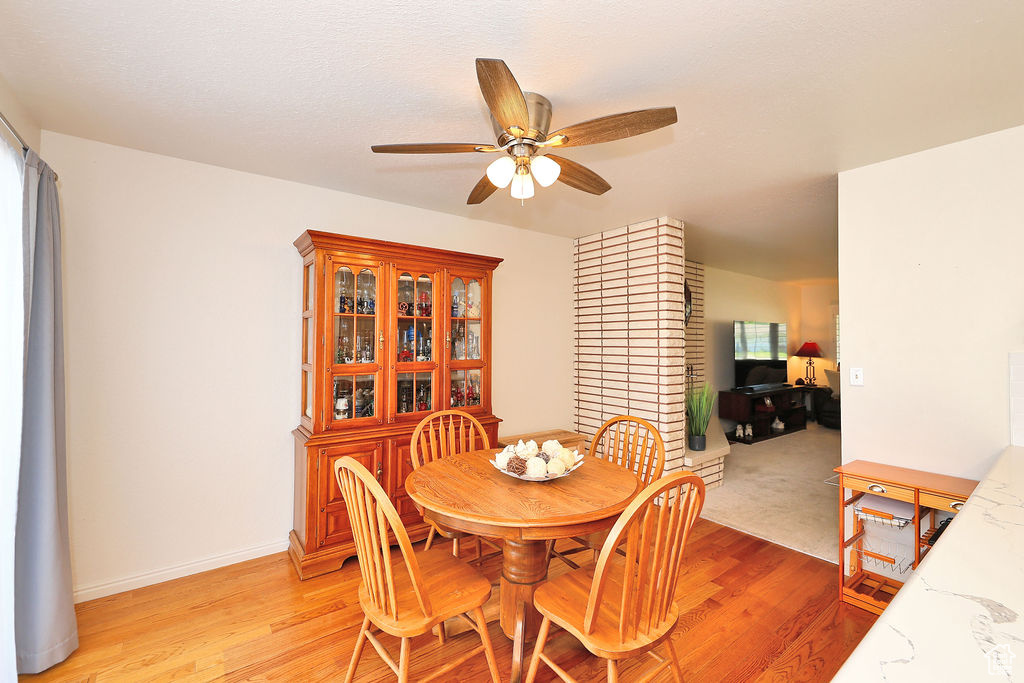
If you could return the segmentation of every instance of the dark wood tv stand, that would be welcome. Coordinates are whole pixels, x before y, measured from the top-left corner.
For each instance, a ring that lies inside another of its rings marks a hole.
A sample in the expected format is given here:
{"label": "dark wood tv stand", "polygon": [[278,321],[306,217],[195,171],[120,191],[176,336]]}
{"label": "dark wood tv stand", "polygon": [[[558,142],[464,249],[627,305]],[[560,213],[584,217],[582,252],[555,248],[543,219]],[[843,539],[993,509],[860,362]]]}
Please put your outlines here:
{"label": "dark wood tv stand", "polygon": [[[744,443],[749,444],[805,429],[807,416],[805,407],[802,401],[803,387],[782,386],[757,390],[749,390],[737,389],[720,391],[718,399],[720,418],[731,420],[744,424],[752,424],[753,438],[736,438],[733,430],[726,430],[726,436],[731,443]],[[785,425],[785,431],[776,433],[771,430],[771,425],[777,416]]]}

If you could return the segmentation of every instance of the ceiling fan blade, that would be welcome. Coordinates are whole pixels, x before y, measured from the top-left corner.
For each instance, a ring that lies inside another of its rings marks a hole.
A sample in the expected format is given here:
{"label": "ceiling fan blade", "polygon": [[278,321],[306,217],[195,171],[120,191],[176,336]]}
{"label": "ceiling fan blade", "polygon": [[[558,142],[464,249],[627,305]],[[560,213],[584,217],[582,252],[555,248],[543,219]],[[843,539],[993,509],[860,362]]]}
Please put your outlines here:
{"label": "ceiling fan blade", "polygon": [[496,186],[490,182],[485,174],[481,179],[474,187],[467,200],[467,204],[472,205],[481,203],[497,190]]}
{"label": "ceiling fan blade", "polygon": [[546,137],[550,140],[561,134],[567,139],[557,147],[569,147],[603,143],[642,134],[670,125],[677,122],[677,113],[675,107],[648,109],[605,116],[570,126],[551,133]]}
{"label": "ceiling fan blade", "polygon": [[504,130],[512,132],[513,128],[522,132],[513,133],[517,136],[525,132],[529,124],[529,115],[525,98],[521,89],[508,67],[502,60],[477,58],[476,67],[480,88],[486,103],[495,119]]}
{"label": "ceiling fan blade", "polygon": [[404,144],[372,145],[371,150],[376,153],[421,154],[477,152],[479,148],[488,148],[493,146],[486,144],[457,143],[412,143]]}
{"label": "ceiling fan blade", "polygon": [[601,177],[586,167],[568,159],[547,153],[548,158],[557,162],[561,167],[561,171],[558,177],[559,181],[572,187],[596,195],[601,195],[612,187]]}

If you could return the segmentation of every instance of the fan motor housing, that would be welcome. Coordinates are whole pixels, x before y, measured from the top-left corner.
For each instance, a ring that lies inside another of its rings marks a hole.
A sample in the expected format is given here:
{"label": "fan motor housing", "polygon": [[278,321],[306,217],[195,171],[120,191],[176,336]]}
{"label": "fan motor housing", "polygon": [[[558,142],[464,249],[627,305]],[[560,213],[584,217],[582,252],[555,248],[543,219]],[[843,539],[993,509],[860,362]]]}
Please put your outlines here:
{"label": "fan motor housing", "polygon": [[[529,114],[528,129],[521,138],[525,141],[529,140],[539,142],[546,140],[546,136],[549,131],[551,116],[551,103],[547,98],[539,94],[531,92],[523,92]],[[516,139],[501,127],[492,114],[491,121],[497,140],[497,146],[504,146],[509,142]],[[514,148],[510,148],[509,152],[516,148],[521,147],[517,144]],[[526,143],[533,150],[533,145]]]}

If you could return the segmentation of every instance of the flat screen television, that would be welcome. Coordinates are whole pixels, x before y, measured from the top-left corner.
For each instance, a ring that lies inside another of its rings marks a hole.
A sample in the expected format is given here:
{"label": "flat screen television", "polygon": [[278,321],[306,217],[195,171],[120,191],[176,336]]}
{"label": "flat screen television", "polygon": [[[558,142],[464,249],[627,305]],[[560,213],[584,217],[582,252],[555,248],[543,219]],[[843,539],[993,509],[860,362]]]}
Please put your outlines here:
{"label": "flat screen television", "polygon": [[785,384],[787,379],[787,331],[785,323],[735,320],[734,325],[734,343],[735,387],[741,387],[771,384]]}

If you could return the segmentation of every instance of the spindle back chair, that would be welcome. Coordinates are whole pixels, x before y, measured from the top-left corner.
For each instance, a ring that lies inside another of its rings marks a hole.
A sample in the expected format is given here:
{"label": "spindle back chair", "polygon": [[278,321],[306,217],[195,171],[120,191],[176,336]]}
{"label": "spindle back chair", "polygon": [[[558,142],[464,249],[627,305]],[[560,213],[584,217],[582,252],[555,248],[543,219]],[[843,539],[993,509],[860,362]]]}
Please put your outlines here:
{"label": "spindle back chair", "polygon": [[[591,581],[585,568],[564,574],[540,586],[534,595],[534,604],[544,617],[526,681],[532,683],[542,660],[565,680],[572,680],[542,652],[552,620],[573,635],[595,655],[608,659],[608,680],[617,680],[617,661],[646,653],[652,654],[660,663],[648,676],[671,666],[675,680],[681,680],[681,673],[671,637],[678,618],[675,595],[683,554],[690,531],[703,506],[705,487],[700,477],[690,472],[679,472],[668,475],[645,488],[626,509],[612,528],[602,548]],[[652,650],[664,642],[668,659],[656,656]],[[625,547],[625,556],[616,551],[621,544]]]}
{"label": "spindle back chair", "polygon": [[[634,472],[645,486],[661,477],[665,463],[665,448],[662,436],[650,422],[637,417],[625,415],[609,419],[600,428],[591,442],[588,455],[608,460]],[[550,553],[575,570],[580,567],[567,556],[586,551],[596,552],[605,538],[603,532],[586,537],[573,537],[576,546],[559,550],[554,547],[554,543],[549,544]]]}
{"label": "spindle back chair", "polygon": [[[457,410],[442,410],[430,414],[418,424],[412,435],[410,453],[413,468],[417,469],[426,463],[463,452],[490,448],[489,438],[480,422],[470,414]],[[452,554],[458,558],[460,550],[460,540],[470,535],[428,521],[430,528],[424,549],[430,549],[436,534],[452,540]],[[481,541],[479,537],[475,538],[476,556],[473,561],[479,562],[486,558],[482,557]]]}
{"label": "spindle back chair", "polygon": [[463,452],[490,448],[489,439],[483,427],[475,417],[462,411],[452,409],[434,412],[423,419],[417,426],[413,433],[411,443],[411,455],[413,467],[417,468],[426,463],[448,456]]}
{"label": "spindle back chair", "polygon": [[[491,592],[489,581],[472,567],[439,551],[414,552],[404,525],[386,493],[370,472],[356,460],[346,456],[337,460],[334,466],[335,476],[344,498],[356,548],[361,576],[359,600],[364,616],[346,678],[346,683],[353,680],[365,641],[369,640],[382,658],[404,683],[408,679],[410,639],[455,616],[462,616],[480,635],[481,645],[432,673],[423,681],[441,676],[479,652],[484,652],[493,681],[498,681],[497,668],[482,609]],[[400,660],[397,665],[369,627],[371,623],[382,631],[402,639]],[[398,550],[391,549],[392,543],[397,544]],[[475,619],[469,619],[468,612],[472,612]]]}
{"label": "spindle back chair", "polygon": [[631,416],[620,416],[609,419],[601,426],[591,443],[588,455],[607,459],[631,470],[639,476],[645,487],[662,476],[665,463],[665,447],[662,437],[656,428],[649,422],[640,418]]}

